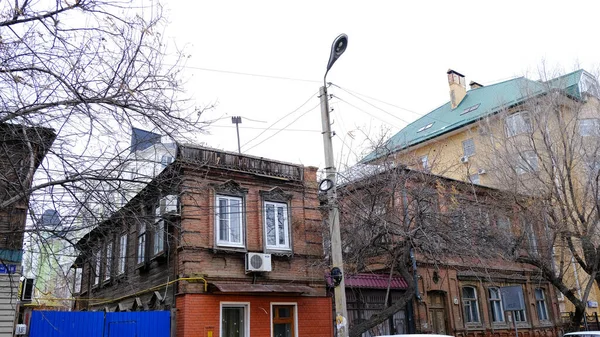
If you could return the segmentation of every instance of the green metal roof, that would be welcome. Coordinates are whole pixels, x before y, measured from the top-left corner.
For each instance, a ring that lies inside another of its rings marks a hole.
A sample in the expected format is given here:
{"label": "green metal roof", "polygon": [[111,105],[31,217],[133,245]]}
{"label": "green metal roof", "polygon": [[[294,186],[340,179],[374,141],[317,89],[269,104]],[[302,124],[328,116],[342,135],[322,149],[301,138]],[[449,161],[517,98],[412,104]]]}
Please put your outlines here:
{"label": "green metal roof", "polygon": [[579,88],[578,84],[583,70],[579,70],[574,72],[551,80],[546,83],[530,80],[524,77],[520,77],[491,85],[469,90],[464,98],[456,108],[452,110],[450,101],[437,108],[405,127],[387,141],[383,148],[373,152],[363,158],[360,162],[365,163],[376,159],[386,154],[393,153],[445,134],[497,112],[501,109],[516,105],[531,97],[544,92],[549,88],[566,89],[568,94],[579,98]]}

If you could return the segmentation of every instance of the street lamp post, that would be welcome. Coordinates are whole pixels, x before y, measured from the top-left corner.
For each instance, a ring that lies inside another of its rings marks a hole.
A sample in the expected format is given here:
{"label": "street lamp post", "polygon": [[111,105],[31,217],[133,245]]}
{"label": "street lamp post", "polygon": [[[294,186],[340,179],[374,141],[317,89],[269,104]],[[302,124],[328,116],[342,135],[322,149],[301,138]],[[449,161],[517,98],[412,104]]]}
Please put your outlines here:
{"label": "street lamp post", "polygon": [[327,89],[326,77],[328,72],[337,59],[341,56],[347,47],[348,39],[347,35],[341,34],[333,41],[330,57],[324,77],[324,84],[320,89],[320,94],[322,125],[322,130],[324,147],[326,179],[320,183],[320,189],[327,192],[330,231],[331,237],[331,259],[332,263],[331,276],[334,283],[337,337],[346,337],[348,334],[347,314],[345,290],[344,271],[341,242],[338,204],[336,190],[336,171],[333,153],[332,138]]}

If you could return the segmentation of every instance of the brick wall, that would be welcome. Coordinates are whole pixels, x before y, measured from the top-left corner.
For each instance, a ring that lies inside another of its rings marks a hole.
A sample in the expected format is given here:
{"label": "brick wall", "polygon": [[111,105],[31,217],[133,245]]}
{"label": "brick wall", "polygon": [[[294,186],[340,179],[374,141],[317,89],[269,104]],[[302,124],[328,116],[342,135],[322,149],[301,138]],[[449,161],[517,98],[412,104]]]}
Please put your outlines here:
{"label": "brick wall", "polygon": [[298,336],[323,337],[333,336],[333,331],[331,299],[327,297],[302,297],[292,296],[288,297],[268,296],[187,294],[177,297],[176,303],[177,307],[177,337],[208,337],[211,330],[213,337],[219,336],[220,330],[220,303],[225,302],[249,303],[250,309],[250,336],[271,336],[271,303],[293,303],[297,304],[298,330]]}

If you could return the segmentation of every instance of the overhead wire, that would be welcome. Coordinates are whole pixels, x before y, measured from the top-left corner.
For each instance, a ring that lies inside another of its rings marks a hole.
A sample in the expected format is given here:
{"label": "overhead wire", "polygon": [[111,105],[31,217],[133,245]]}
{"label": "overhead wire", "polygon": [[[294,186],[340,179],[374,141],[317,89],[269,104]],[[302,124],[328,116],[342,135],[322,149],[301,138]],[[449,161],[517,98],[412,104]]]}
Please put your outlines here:
{"label": "overhead wire", "polygon": [[[282,120],[296,112],[306,105],[315,95],[317,95],[318,91],[314,93],[313,93],[307,100],[298,107],[285,115],[273,123],[262,132],[260,133],[255,137],[244,143],[241,147],[242,149],[248,145],[250,143],[258,138]],[[252,148],[255,147],[254,145]],[[245,149],[248,150],[250,149]]]}

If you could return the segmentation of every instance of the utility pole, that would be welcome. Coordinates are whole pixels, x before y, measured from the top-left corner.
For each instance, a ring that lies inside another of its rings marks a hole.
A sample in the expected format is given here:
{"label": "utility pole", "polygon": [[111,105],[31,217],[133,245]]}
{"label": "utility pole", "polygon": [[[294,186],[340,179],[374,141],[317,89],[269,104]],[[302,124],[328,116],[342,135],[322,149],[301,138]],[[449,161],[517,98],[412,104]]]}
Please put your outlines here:
{"label": "utility pole", "polygon": [[324,84],[320,89],[320,97],[325,163],[326,179],[321,182],[319,186],[321,191],[327,191],[328,208],[331,239],[331,254],[332,268],[330,274],[334,285],[337,337],[348,337],[348,320],[345,290],[344,271],[341,242],[338,201],[336,191],[336,171],[333,152],[331,127],[326,79],[327,74],[331,67],[345,50],[347,46],[348,38],[345,34],[341,34],[333,41],[330,57],[324,77]]}
{"label": "utility pole", "polygon": [[241,116],[233,116],[232,119],[232,123],[235,124],[236,124],[237,140],[238,144],[238,153],[242,154],[241,153],[240,141],[239,128],[239,124],[243,122],[242,121]]}

